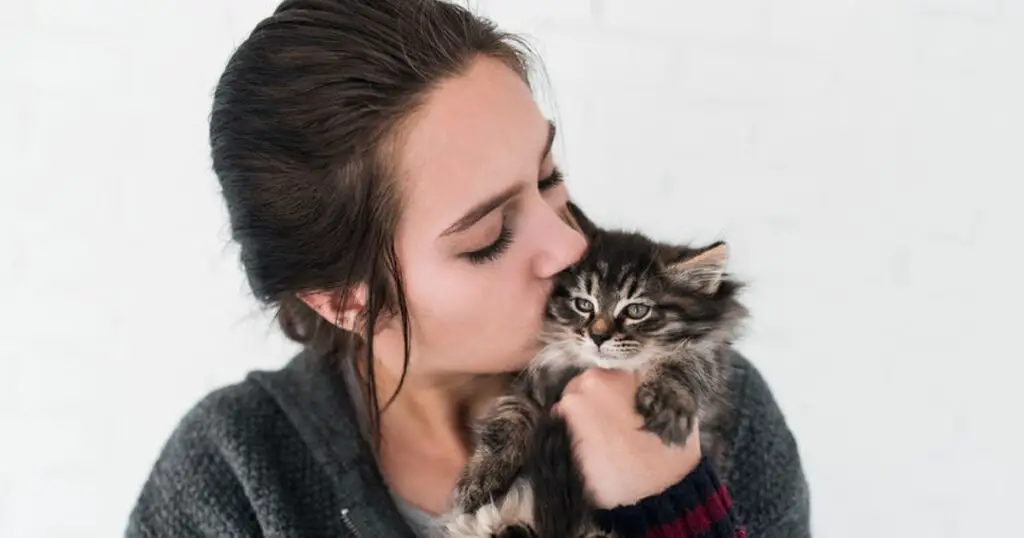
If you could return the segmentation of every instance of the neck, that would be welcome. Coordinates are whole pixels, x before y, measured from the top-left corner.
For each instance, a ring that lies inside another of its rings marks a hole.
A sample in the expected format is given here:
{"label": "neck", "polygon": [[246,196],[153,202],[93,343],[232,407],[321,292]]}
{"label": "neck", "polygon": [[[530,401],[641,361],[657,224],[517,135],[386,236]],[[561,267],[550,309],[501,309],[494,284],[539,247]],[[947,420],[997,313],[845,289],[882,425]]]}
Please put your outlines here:
{"label": "neck", "polygon": [[[471,448],[468,436],[470,422],[485,412],[489,404],[506,390],[511,378],[508,374],[474,375],[465,374],[425,375],[409,372],[402,382],[400,390],[395,394],[402,372],[389,369],[386,362],[378,361],[373,365],[378,404],[381,411],[380,420],[381,436],[384,443],[403,443],[412,441],[441,450],[467,454]],[[365,362],[360,361],[361,375],[366,378]]]}

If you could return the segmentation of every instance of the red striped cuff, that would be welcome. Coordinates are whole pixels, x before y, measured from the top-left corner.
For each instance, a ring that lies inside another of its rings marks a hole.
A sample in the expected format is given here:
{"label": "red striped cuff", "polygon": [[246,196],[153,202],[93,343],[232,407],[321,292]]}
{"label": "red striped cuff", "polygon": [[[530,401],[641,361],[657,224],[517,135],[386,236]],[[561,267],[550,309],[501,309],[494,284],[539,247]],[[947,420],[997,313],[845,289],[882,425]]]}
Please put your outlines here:
{"label": "red striped cuff", "polygon": [[720,482],[709,460],[705,457],[683,480],[657,495],[646,498],[633,505],[597,511],[597,523],[606,530],[614,531],[619,538],[745,538],[745,534],[732,509],[732,502],[727,490]]}

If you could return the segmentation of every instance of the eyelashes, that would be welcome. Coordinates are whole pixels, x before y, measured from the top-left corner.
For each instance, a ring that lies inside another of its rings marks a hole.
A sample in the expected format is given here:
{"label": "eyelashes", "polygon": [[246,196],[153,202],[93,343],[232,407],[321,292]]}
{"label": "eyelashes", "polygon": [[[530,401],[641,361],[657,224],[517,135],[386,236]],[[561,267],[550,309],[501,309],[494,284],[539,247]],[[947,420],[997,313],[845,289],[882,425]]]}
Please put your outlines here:
{"label": "eyelashes", "polygon": [[[513,231],[509,224],[508,216],[503,216],[501,228],[498,236],[494,242],[480,249],[462,254],[462,257],[475,264],[481,264],[497,260],[511,246],[513,239]],[[564,182],[564,177],[559,168],[555,167],[550,175],[542,179],[538,183],[538,188],[542,193],[558,186]]]}
{"label": "eyelashes", "polygon": [[544,192],[561,184],[564,182],[564,177],[561,171],[558,167],[555,167],[550,175],[538,182],[538,187],[541,192]]}
{"label": "eyelashes", "polygon": [[463,256],[472,263],[479,264],[495,260],[503,254],[511,244],[513,236],[511,228],[507,225],[507,219],[503,218],[500,232],[496,240],[484,248],[474,251],[466,253]]}

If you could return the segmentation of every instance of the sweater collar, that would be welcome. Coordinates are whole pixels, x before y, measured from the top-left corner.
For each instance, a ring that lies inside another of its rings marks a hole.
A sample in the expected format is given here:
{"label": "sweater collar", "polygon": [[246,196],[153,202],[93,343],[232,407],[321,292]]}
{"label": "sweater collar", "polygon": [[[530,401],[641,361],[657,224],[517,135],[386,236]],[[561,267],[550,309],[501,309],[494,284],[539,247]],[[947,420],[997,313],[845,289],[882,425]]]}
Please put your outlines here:
{"label": "sweater collar", "polygon": [[346,519],[346,525],[355,526],[359,535],[386,538],[412,538],[414,534],[401,516],[390,495],[378,468],[370,446],[361,433],[355,409],[342,372],[327,360],[308,349],[300,352],[282,369],[271,372],[252,372],[249,377],[261,385],[274,399],[293,425],[316,460],[333,480],[340,503],[338,516]]}

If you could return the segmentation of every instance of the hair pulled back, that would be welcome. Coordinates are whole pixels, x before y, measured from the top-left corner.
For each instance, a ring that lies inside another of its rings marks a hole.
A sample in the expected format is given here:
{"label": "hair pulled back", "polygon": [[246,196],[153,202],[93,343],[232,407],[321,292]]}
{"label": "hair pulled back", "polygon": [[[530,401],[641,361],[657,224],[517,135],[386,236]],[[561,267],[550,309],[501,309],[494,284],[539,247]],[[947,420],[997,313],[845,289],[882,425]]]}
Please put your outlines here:
{"label": "hair pulled back", "polygon": [[[227,207],[233,239],[240,245],[242,265],[255,298],[274,309],[284,334],[325,357],[345,358],[356,345],[372,351],[373,329],[380,315],[400,315],[404,333],[406,367],[409,353],[409,319],[393,242],[403,200],[394,177],[402,126],[440,82],[465,72],[474,58],[485,55],[502,61],[528,82],[527,46],[515,36],[499,31],[492,23],[457,5],[437,0],[286,0],[269,17],[260,22],[229,59],[214,93],[209,132],[213,165]],[[348,333],[316,313],[298,297],[305,292],[329,291],[338,303],[356,286],[366,286],[366,307],[360,318],[361,335]],[[373,379],[373,360],[369,360],[365,384],[373,433],[377,436],[380,410]]]}

